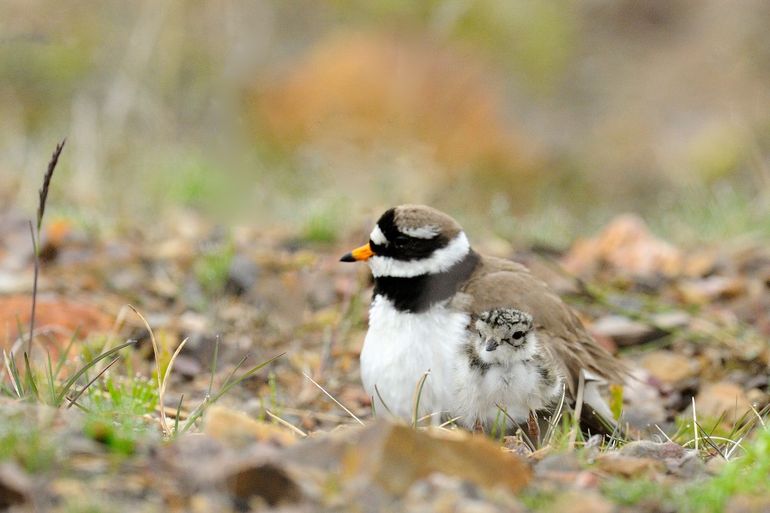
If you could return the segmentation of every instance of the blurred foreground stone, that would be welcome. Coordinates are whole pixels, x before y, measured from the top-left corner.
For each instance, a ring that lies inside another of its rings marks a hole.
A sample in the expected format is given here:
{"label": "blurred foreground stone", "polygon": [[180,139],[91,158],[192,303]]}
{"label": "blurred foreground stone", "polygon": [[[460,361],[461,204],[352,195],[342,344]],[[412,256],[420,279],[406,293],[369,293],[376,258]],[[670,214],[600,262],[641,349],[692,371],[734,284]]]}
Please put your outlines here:
{"label": "blurred foreground stone", "polygon": [[4,463],[0,465],[0,510],[4,511],[8,508],[26,503],[30,489],[29,477],[16,465],[12,463]]}
{"label": "blurred foreground stone", "polygon": [[725,510],[726,513],[765,513],[770,511],[770,498],[763,496],[737,495],[728,500]]}
{"label": "blurred foreground stone", "polygon": [[187,435],[162,449],[159,462],[164,475],[176,482],[184,495],[202,494],[225,499],[237,508],[248,509],[258,505],[310,507],[310,511],[479,511],[500,512],[521,510],[516,494],[532,480],[532,470],[524,458],[506,452],[492,441],[463,432],[438,430],[417,430],[410,427],[382,422],[338,429],[328,434],[319,434],[286,447],[279,447],[257,427],[229,410],[220,407],[207,415],[206,434]]}
{"label": "blurred foreground stone", "polygon": [[416,430],[409,427],[381,422],[377,422],[361,428],[350,428],[300,444],[288,449],[286,454],[293,463],[314,466],[331,471],[338,471],[342,481],[354,481],[363,486],[373,485],[390,494],[403,494],[417,481],[435,473],[456,477],[488,490],[502,488],[515,493],[528,484],[532,476],[532,470],[525,460],[515,455],[503,452],[500,447],[488,439],[459,432],[451,432],[451,436],[442,436],[439,431]]}
{"label": "blurred foreground stone", "polygon": [[254,442],[259,442],[282,446],[290,445],[296,441],[294,434],[286,428],[270,423],[259,421],[250,417],[244,413],[219,406],[211,406],[206,415],[204,432],[214,439],[228,446],[244,446]]}
{"label": "blurred foreground stone", "polygon": [[570,491],[559,496],[554,503],[545,510],[549,513],[561,513],[565,512],[576,513],[611,513],[617,510],[611,503],[596,492],[579,491]]}

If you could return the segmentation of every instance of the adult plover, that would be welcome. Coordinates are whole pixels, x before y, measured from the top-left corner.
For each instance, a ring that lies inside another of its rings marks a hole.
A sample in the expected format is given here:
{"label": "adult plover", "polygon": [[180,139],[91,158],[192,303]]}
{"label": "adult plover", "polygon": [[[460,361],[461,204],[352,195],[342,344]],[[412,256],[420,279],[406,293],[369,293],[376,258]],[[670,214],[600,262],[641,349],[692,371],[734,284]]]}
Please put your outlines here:
{"label": "adult plover", "polygon": [[[343,262],[367,261],[374,277],[374,291],[369,318],[369,327],[361,353],[361,372],[364,388],[373,399],[377,412],[388,411],[407,420],[413,417],[417,384],[428,374],[421,389],[418,416],[436,414],[445,417],[462,415],[457,387],[458,356],[471,338],[479,336],[470,321],[492,316],[496,310],[511,309],[530,316],[537,342],[531,349],[542,356],[541,362],[551,362],[553,375],[564,376],[567,397],[574,402],[581,380],[588,384],[583,389],[584,410],[610,419],[610,413],[597,390],[595,378],[614,383],[623,383],[625,367],[593,340],[573,311],[543,282],[532,275],[525,266],[511,261],[480,255],[473,250],[461,226],[447,214],[423,205],[402,205],[388,210],[381,216],[371,233],[369,242],[342,257]],[[511,395],[505,403],[516,421],[531,405]]]}

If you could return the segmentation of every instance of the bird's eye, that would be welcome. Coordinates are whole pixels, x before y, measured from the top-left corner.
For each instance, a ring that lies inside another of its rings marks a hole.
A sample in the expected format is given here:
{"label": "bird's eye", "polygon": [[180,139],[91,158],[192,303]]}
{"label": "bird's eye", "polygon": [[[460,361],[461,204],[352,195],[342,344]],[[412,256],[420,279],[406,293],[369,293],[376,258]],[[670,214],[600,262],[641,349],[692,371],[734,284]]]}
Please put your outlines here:
{"label": "bird's eye", "polygon": [[520,331],[516,331],[513,335],[513,338],[517,340],[522,338],[524,336],[524,332]]}
{"label": "bird's eye", "polygon": [[407,236],[403,235],[397,235],[394,239],[393,243],[397,246],[402,246],[406,245],[409,241],[411,239]]}

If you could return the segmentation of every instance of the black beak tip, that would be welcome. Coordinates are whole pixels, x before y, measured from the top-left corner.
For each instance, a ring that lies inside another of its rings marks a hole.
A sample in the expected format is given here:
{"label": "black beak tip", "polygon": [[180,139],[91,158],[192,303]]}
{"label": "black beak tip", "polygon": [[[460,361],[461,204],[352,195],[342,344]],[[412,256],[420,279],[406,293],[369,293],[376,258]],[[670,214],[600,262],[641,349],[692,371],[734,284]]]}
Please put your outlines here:
{"label": "black beak tip", "polygon": [[340,258],[340,262],[354,262],[357,260],[353,257],[352,252],[346,254]]}

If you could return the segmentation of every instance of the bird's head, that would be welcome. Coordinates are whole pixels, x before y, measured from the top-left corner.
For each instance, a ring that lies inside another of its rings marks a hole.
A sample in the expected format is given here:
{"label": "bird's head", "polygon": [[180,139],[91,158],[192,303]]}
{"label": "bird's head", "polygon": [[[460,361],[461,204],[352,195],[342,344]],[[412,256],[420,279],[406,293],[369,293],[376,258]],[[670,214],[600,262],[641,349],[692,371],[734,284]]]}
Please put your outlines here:
{"label": "bird's head", "polygon": [[369,242],[345,255],[340,260],[344,262],[367,261],[375,277],[411,277],[444,272],[465,258],[471,250],[468,240],[460,225],[449,215],[427,206],[419,205],[401,205],[388,210],[379,218],[370,235]]}
{"label": "bird's head", "polygon": [[533,329],[533,320],[530,314],[511,308],[500,308],[481,313],[475,321],[474,326],[478,334],[481,352],[489,352],[501,349],[516,349],[522,347],[534,336]]}

